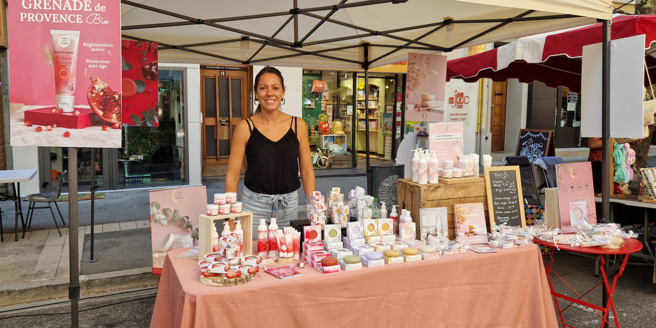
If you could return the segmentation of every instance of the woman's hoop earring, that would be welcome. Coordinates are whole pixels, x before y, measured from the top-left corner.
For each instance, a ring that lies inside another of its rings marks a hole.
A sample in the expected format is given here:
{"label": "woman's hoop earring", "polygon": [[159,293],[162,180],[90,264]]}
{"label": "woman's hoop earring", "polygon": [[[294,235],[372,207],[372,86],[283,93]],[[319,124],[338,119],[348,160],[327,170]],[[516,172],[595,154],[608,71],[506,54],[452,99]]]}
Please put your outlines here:
{"label": "woman's hoop earring", "polygon": [[284,106],[285,102],[285,98],[283,98],[282,101],[281,105],[282,103]]}

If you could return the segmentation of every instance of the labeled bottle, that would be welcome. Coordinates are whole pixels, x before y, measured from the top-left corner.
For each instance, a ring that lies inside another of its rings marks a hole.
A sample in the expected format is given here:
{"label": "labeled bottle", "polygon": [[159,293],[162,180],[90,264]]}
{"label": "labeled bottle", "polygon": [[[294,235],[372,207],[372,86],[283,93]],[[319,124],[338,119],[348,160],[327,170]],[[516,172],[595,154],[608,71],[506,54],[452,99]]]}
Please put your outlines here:
{"label": "labeled bottle", "polygon": [[411,151],[415,152],[414,153],[411,163],[412,172],[411,176],[412,178],[412,182],[418,182],[418,170],[419,152],[418,154],[419,149],[416,149]]}
{"label": "labeled bottle", "polygon": [[219,249],[219,235],[216,229],[216,227],[215,226],[213,230],[212,228],[212,252],[216,253]]}
{"label": "labeled bottle", "polygon": [[393,205],[392,208],[392,210],[390,214],[390,217],[393,221],[394,233],[398,235],[398,227],[399,219],[397,211],[397,206],[399,205]]}
{"label": "labeled bottle", "polygon": [[229,220],[225,220],[224,223],[223,228],[221,233],[221,237],[227,237],[231,231],[230,230],[229,224]]}
{"label": "labeled bottle", "polygon": [[380,214],[379,218],[384,219],[388,218],[387,217],[387,211],[385,202],[381,202],[381,205],[379,213]]}
{"label": "labeled bottle", "polygon": [[435,151],[431,151],[431,158],[428,164],[428,179],[430,184],[437,184],[439,181],[439,163]]}
{"label": "labeled bottle", "polygon": [[278,247],[277,248],[278,242],[277,237],[278,227],[276,223],[276,218],[272,218],[271,223],[268,228],[269,253],[270,256],[275,256],[277,255]]}
{"label": "labeled bottle", "polygon": [[237,236],[239,241],[240,253],[240,258],[243,257],[243,252],[244,240],[243,231],[242,229],[240,220],[237,220],[236,222],[235,233]]}
{"label": "labeled bottle", "polygon": [[380,205],[378,201],[378,198],[374,198],[374,202],[372,206],[372,217],[376,219],[380,217]]}
{"label": "labeled bottle", "polygon": [[268,241],[267,232],[267,228],[265,219],[260,219],[260,223],[258,227],[257,239],[258,243],[258,256],[266,256],[268,247],[267,246]]}
{"label": "labeled bottle", "polygon": [[426,156],[426,152],[422,151],[420,155],[420,158],[418,162],[418,183],[421,184],[427,184],[428,182],[428,162]]}

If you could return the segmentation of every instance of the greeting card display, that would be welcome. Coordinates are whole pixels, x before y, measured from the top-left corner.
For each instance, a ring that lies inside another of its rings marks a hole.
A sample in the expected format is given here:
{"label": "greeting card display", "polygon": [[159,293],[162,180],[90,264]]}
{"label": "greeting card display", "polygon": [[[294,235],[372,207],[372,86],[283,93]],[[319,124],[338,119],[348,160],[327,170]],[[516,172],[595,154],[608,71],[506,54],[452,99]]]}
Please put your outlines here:
{"label": "greeting card display", "polygon": [[463,240],[467,245],[486,243],[488,242],[486,223],[483,203],[470,203],[466,204],[454,204],[454,223],[456,236],[457,240]]}
{"label": "greeting card display", "polygon": [[561,228],[564,233],[575,232],[577,226],[584,222],[592,224],[597,223],[591,164],[590,162],[582,162],[580,163],[574,163],[556,164],[557,181],[558,189],[558,199],[560,210]]}

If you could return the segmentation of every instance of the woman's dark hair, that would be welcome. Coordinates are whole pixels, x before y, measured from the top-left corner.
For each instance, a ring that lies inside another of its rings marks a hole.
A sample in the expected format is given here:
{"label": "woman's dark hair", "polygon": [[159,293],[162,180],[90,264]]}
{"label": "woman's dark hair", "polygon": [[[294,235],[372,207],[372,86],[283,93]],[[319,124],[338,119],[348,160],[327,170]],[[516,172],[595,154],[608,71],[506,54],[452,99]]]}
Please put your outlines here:
{"label": "woman's dark hair", "polygon": [[[271,73],[276,75],[280,78],[282,85],[283,90],[286,90],[284,82],[284,79],[281,72],[276,68],[271,66],[267,66],[263,68],[263,69],[259,71],[254,80],[254,90],[257,90],[257,87],[261,76],[266,73]],[[255,115],[261,111],[260,105],[259,103],[255,111]]]}

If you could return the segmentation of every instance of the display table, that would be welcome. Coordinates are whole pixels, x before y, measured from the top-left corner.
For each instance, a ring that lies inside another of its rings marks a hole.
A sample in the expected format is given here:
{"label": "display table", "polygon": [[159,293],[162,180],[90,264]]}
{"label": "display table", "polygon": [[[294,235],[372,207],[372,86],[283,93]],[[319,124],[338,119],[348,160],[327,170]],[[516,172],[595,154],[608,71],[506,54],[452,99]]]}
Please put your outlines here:
{"label": "display table", "polygon": [[[554,298],[561,321],[564,327],[569,327],[564,320],[563,313],[568,307],[562,309],[558,299],[562,299],[582,305],[602,313],[602,322],[601,327],[606,326],[608,319],[608,315],[611,309],[615,320],[615,327],[620,327],[614,305],[613,296],[617,281],[622,274],[626,266],[629,254],[639,252],[642,248],[641,242],[634,239],[625,239],[625,243],[624,247],[615,249],[598,247],[584,247],[559,244],[558,247],[561,250],[580,253],[598,255],[601,262],[600,266],[602,281],[597,284],[587,291],[581,294],[573,288],[561,277],[552,269],[553,263],[553,253],[557,246],[552,243],[536,239],[535,243],[548,247],[552,250],[550,254],[551,259],[550,263],[546,268],[547,276],[552,294]],[[605,270],[605,255],[624,255],[618,272],[612,276],[612,284],[608,280],[608,274]],[[605,306],[599,306],[585,300],[584,296],[602,284],[608,298]],[[556,292],[551,279],[552,274],[567,284],[567,286],[579,296],[579,298],[575,298]]]}
{"label": "display table", "polygon": [[200,282],[197,261],[174,257],[187,249],[170,251],[165,260],[151,323],[152,327],[370,327],[557,327],[557,318],[549,292],[549,287],[539,249],[534,244],[525,247],[500,250],[496,253],[484,254],[469,253],[446,256],[433,260],[388,265],[338,273],[322,274],[310,266],[300,270],[304,276],[281,280],[262,272],[251,282],[235,287],[209,287]]}

